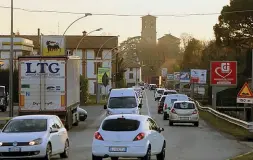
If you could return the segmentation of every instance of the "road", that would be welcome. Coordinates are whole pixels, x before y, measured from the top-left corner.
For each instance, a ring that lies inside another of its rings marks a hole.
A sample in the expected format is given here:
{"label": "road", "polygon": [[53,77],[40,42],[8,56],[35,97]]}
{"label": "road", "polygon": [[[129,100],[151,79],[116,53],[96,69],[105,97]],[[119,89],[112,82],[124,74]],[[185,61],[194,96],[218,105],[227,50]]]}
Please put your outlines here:
{"label": "road", "polygon": [[[200,125],[198,128],[191,126],[183,125],[185,126],[174,126],[172,127],[168,125],[168,121],[163,121],[162,116],[157,114],[157,102],[155,102],[153,96],[153,92],[146,91],[144,95],[143,103],[142,114],[147,114],[153,117],[160,126],[160,127],[164,127],[165,130],[163,134],[167,141],[166,156],[166,160],[225,160],[234,156],[250,151],[250,149],[245,145],[240,143],[235,140],[224,135],[209,127],[204,121],[200,121]],[[70,143],[70,157],[67,159],[84,160],[91,160],[91,145],[94,132],[96,131],[104,117],[105,117],[105,113],[102,106],[91,106],[89,107],[85,107],[88,113],[88,117],[87,121],[83,122],[77,127],[75,127],[69,131]],[[157,158],[153,155],[152,160],[154,160]],[[59,159],[58,157],[54,157],[55,160]]]}

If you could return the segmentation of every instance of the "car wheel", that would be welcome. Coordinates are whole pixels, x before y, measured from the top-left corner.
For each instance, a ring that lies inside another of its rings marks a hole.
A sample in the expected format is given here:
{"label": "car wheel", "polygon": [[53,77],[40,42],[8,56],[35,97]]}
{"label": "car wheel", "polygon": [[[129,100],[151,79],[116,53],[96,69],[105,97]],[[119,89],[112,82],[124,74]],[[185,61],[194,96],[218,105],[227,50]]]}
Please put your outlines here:
{"label": "car wheel", "polygon": [[163,115],[163,120],[167,120],[168,118],[167,113],[165,111]]}
{"label": "car wheel", "polygon": [[164,141],[164,143],[161,151],[157,156],[156,154],[157,160],[164,160],[165,158],[166,145]]}
{"label": "car wheel", "polygon": [[195,122],[194,125],[196,127],[200,126],[199,125],[199,122]]}
{"label": "car wheel", "polygon": [[66,140],[64,150],[64,152],[60,154],[60,157],[63,158],[68,158],[69,156],[69,142],[70,141]]}
{"label": "car wheel", "polygon": [[46,150],[46,157],[45,155],[44,160],[51,160],[52,154],[52,149],[50,144],[48,144]]}
{"label": "car wheel", "polygon": [[97,157],[99,156],[92,155],[92,160],[102,160],[104,158],[100,157]]}
{"label": "car wheel", "polygon": [[120,158],[116,157],[111,157],[111,160],[118,160]]}
{"label": "car wheel", "polygon": [[170,121],[169,124],[169,126],[173,126],[173,122]]}
{"label": "car wheel", "polygon": [[149,147],[145,156],[140,159],[142,160],[151,160],[151,147]]}

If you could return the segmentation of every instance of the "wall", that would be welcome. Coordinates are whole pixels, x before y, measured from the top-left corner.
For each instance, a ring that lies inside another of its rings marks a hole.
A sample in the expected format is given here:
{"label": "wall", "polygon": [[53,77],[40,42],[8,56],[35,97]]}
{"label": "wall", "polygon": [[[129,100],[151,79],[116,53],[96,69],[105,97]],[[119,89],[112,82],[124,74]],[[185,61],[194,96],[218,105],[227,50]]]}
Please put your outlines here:
{"label": "wall", "polygon": [[[141,82],[142,81],[141,76],[141,67],[137,68],[132,68],[132,71],[130,71],[130,68],[127,68],[127,72],[126,70],[125,75],[126,83],[136,83],[136,79],[139,79],[138,83],[139,82]],[[129,73],[133,73],[133,77],[131,80],[129,77]]]}

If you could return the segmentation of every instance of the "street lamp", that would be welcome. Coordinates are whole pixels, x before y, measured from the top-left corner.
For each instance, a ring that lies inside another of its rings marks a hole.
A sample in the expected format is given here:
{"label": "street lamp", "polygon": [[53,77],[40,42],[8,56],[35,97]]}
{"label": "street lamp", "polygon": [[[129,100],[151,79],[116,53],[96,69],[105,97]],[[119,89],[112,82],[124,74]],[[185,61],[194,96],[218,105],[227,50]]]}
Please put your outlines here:
{"label": "street lamp", "polygon": [[77,53],[77,48],[78,50],[79,46],[85,37],[86,37],[90,34],[94,32],[103,30],[103,28],[98,28],[98,29],[91,31],[82,37],[80,41],[78,43],[75,50],[75,53]]}
{"label": "street lamp", "polygon": [[[96,89],[97,87],[96,92],[97,92],[96,96],[97,94],[96,99],[96,103],[98,103],[98,100],[100,96],[100,94],[98,94],[99,85],[98,82],[98,67],[97,63],[95,63],[96,73]],[[112,37],[106,40],[100,47],[97,53],[100,53],[100,51],[106,43],[112,39],[120,37],[119,36],[119,35],[115,37]],[[95,57],[96,59],[96,54]]]}
{"label": "street lamp", "polygon": [[11,34],[10,45],[10,51],[9,68],[9,103],[8,101],[9,105],[9,112],[10,110],[9,115],[11,117],[13,117],[13,49],[14,41],[13,43],[14,39],[13,26],[13,17],[14,19],[13,13],[14,15],[13,6],[13,0],[11,0],[11,32],[10,36]]}
{"label": "street lamp", "polygon": [[81,17],[80,17],[71,23],[66,29],[63,34],[63,36],[64,36],[70,27],[75,23],[80,20],[84,18],[92,15],[91,13],[85,13],[85,15]]}

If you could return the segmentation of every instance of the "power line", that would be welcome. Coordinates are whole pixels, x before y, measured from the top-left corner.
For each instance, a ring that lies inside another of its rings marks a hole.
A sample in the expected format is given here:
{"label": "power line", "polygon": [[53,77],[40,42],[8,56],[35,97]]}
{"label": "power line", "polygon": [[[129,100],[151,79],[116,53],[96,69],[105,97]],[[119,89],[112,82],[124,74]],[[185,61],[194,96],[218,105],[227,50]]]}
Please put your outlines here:
{"label": "power line", "polygon": [[[15,6],[14,10],[18,10],[26,12],[39,13],[48,13],[65,14],[80,15],[84,15],[88,13],[80,12],[74,12],[66,11],[48,10],[38,10],[28,9],[16,7]],[[211,13],[195,13],[177,14],[160,14],[154,15],[152,16],[161,17],[181,17],[198,16],[203,16],[216,15],[220,15],[220,13],[216,13],[215,12]],[[110,16],[127,17],[139,17],[144,16],[146,15],[134,14],[122,14],[104,13],[92,13],[92,15],[97,16]],[[246,13],[244,12],[253,12],[253,10],[237,10],[239,11],[223,12],[223,14]],[[0,4],[0,8],[5,9],[9,9],[12,7],[6,6],[1,6]]]}

